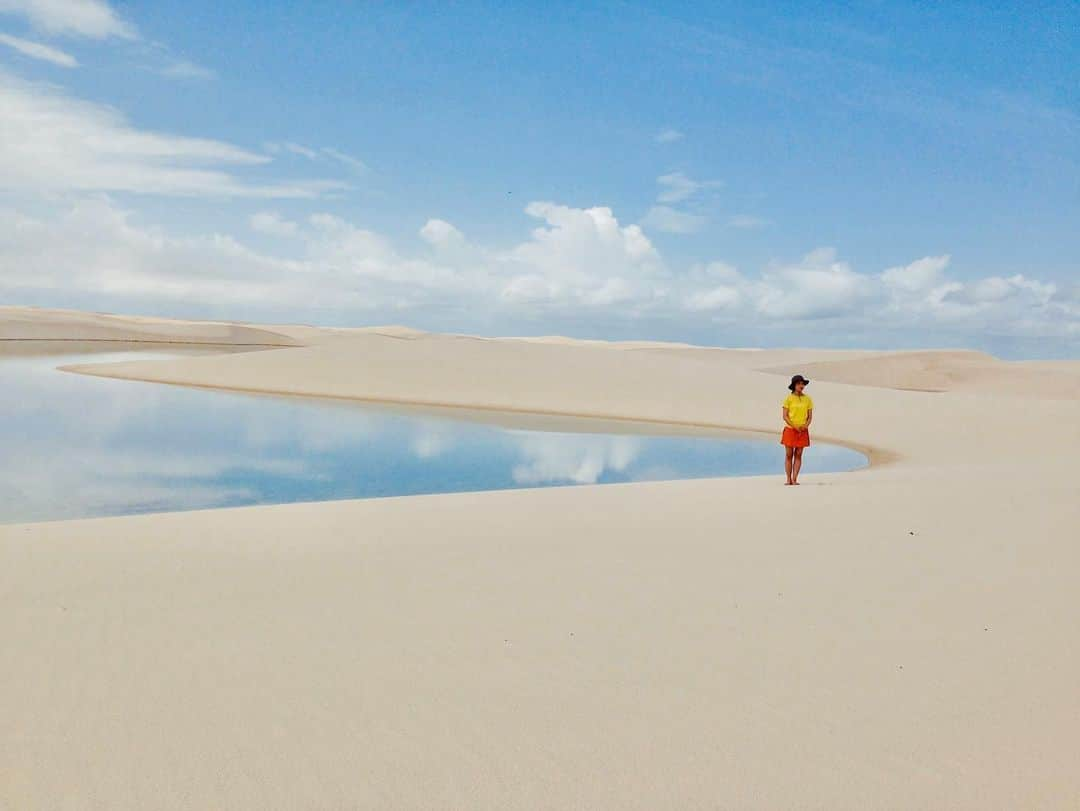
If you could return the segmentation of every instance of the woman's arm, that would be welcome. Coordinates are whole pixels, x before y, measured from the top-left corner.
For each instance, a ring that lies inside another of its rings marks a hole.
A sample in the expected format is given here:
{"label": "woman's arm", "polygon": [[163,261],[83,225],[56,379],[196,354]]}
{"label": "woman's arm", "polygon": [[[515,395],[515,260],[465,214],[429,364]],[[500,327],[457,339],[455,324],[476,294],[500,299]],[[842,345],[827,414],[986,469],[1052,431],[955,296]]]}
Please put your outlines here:
{"label": "woman's arm", "polygon": [[782,414],[783,420],[786,425],[794,430],[798,430],[791,422],[789,416],[789,412],[787,407],[782,407]]}
{"label": "woman's arm", "polygon": [[813,410],[812,408],[807,411],[807,420],[802,430],[808,430],[812,421],[813,417]]}

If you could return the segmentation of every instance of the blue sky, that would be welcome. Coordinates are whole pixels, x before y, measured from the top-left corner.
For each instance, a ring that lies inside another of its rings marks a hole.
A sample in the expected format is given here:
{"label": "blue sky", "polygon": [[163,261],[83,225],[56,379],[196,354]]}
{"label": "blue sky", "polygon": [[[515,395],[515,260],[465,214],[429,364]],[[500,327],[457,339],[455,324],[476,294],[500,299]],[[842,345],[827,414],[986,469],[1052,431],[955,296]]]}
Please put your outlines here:
{"label": "blue sky", "polygon": [[0,103],[13,112],[0,127],[0,295],[5,302],[200,316],[353,324],[398,322],[451,331],[655,338],[747,345],[974,346],[1014,356],[1076,354],[1080,336],[1080,5],[1074,3],[779,3],[415,4],[132,2],[93,0],[0,0]]}

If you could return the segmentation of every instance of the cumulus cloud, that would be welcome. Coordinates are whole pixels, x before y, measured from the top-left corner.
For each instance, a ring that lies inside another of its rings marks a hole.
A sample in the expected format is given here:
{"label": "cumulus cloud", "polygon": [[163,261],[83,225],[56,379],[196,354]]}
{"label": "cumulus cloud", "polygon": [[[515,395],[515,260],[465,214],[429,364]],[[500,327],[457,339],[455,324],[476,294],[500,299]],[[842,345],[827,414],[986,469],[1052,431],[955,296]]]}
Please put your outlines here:
{"label": "cumulus cloud", "polygon": [[176,237],[154,227],[140,227],[130,214],[104,199],[85,199],[52,218],[36,218],[10,210],[0,210],[0,287],[10,299],[25,290],[84,291],[122,300],[191,301],[214,299],[224,302],[284,303],[302,292],[289,282],[304,270],[301,263],[258,254],[228,235]]}
{"label": "cumulus cloud", "polygon": [[930,256],[878,272],[858,272],[829,248],[820,248],[793,262],[777,262],[751,273],[719,261],[677,269],[666,262],[639,225],[623,225],[608,207],[578,208],[547,202],[530,203],[525,214],[540,223],[522,240],[508,248],[478,245],[445,219],[429,219],[420,228],[411,250],[368,228],[327,212],[292,220],[267,210],[250,217],[251,239],[286,239],[285,255],[261,249],[225,233],[178,235],[148,224],[106,197],[84,197],[47,216],[0,208],[0,299],[15,301],[81,298],[94,306],[136,310],[151,304],[154,311],[195,312],[215,317],[302,318],[325,309],[361,321],[400,319],[422,324],[430,314],[458,313],[455,329],[473,331],[490,314],[500,314],[507,323],[521,319],[589,317],[595,323],[664,323],[689,335],[718,323],[751,331],[790,323],[827,321],[831,327],[881,331],[938,328],[975,332],[990,330],[1027,335],[1080,335],[1080,293],[1024,274],[951,279],[948,256]]}
{"label": "cumulus cloud", "polygon": [[763,273],[755,295],[757,310],[764,315],[774,318],[802,319],[836,317],[852,313],[868,301],[875,291],[871,279],[854,271],[846,262],[838,261],[834,250],[830,248],[819,248],[803,257],[799,263],[771,267]]}
{"label": "cumulus cloud", "polygon": [[743,302],[743,294],[737,286],[731,285],[718,285],[713,287],[693,291],[685,297],[685,309],[691,312],[704,312],[727,311],[732,312],[738,309]]}
{"label": "cumulus cloud", "polygon": [[1057,291],[1057,285],[1027,278],[1022,274],[1017,274],[1010,277],[990,277],[979,280],[968,287],[968,295],[976,304],[995,304],[1008,300],[1019,298],[1039,306],[1045,305],[1053,298]]}
{"label": "cumulus cloud", "polygon": [[465,240],[463,233],[450,223],[440,219],[429,219],[420,230],[419,234],[423,240],[431,245],[438,247],[463,244]]}
{"label": "cumulus cloud", "polygon": [[709,263],[696,265],[690,268],[683,281],[683,291],[681,301],[683,309],[693,314],[710,314],[719,318],[722,314],[735,315],[746,305],[752,293],[748,280],[734,266],[724,262],[715,261]]}
{"label": "cumulus cloud", "polygon": [[[929,314],[938,321],[980,324],[987,328],[993,328],[1005,323],[1020,324],[1032,318],[1046,326],[1045,318],[1070,313],[1066,301],[1059,301],[1057,286],[1017,274],[1009,277],[992,276],[965,283],[946,283],[932,290],[921,307],[912,309],[914,313]],[[1042,329],[1037,323],[1029,323],[1025,331],[1038,333]]]}
{"label": "cumulus cloud", "polygon": [[77,292],[133,301],[216,301],[223,307],[254,306],[264,311],[309,306],[358,311],[434,308],[450,303],[488,308],[538,304],[565,311],[581,306],[604,308],[622,303],[639,304],[651,300],[664,269],[658,254],[637,225],[622,226],[608,208],[579,209],[547,203],[530,204],[528,214],[544,222],[530,237],[506,251],[472,246],[460,231],[444,220],[429,220],[420,230],[421,238],[436,250],[429,256],[406,255],[385,236],[326,212],[296,222],[268,210],[254,214],[248,222],[255,234],[289,238],[294,256],[286,258],[259,251],[224,233],[182,238],[140,223],[137,217],[107,198],[82,199],[52,217],[33,217],[12,209],[0,211],[0,293],[16,298],[27,290]]}
{"label": "cumulus cloud", "polygon": [[72,191],[109,191],[184,196],[251,197],[314,197],[343,185],[333,181],[307,181],[271,184],[245,182],[235,174],[236,169],[266,163],[269,158],[221,141],[142,130],[130,124],[114,108],[74,99],[51,85],[23,81],[0,71],[0,107],[5,111],[0,121],[0,187],[6,190],[34,193]]}
{"label": "cumulus cloud", "polygon": [[1038,336],[1049,335],[1074,335],[1080,333],[1080,311],[1071,304],[1069,292],[1052,283],[1031,278],[1024,274],[1005,276],[990,276],[963,281],[950,278],[947,273],[951,258],[947,255],[925,257],[907,265],[889,268],[878,276],[888,298],[881,317],[893,325],[950,325],[973,329],[1000,331]]}
{"label": "cumulus cloud", "polygon": [[0,44],[5,45],[23,55],[40,61],[44,61],[64,68],[73,68],[78,66],[78,62],[72,55],[53,47],[40,43],[5,34],[0,33]]}
{"label": "cumulus cloud", "polygon": [[120,18],[113,8],[103,0],[0,0],[0,13],[16,14],[25,18],[36,28],[49,34],[101,39],[116,37],[131,39],[137,35],[134,27]]}
{"label": "cumulus cloud", "polygon": [[446,267],[419,259],[402,256],[386,237],[329,214],[312,215],[309,221],[311,228],[307,234],[307,257],[313,271],[326,275],[354,291],[366,289],[371,293],[383,292],[398,304],[422,299],[429,292],[450,292],[460,289],[463,276]]}
{"label": "cumulus cloud", "polygon": [[882,280],[887,287],[899,294],[925,294],[942,283],[944,272],[950,261],[950,255],[924,257],[904,266],[891,267],[882,272]]}
{"label": "cumulus cloud", "polygon": [[518,302],[575,301],[584,304],[604,305],[628,301],[648,294],[650,277],[660,272],[663,267],[659,255],[638,225],[621,226],[610,208],[600,207],[582,209],[545,202],[532,202],[525,208],[528,215],[544,221],[546,225],[533,229],[532,238],[497,258],[496,263],[501,275],[509,274],[510,278],[501,291],[505,299]]}

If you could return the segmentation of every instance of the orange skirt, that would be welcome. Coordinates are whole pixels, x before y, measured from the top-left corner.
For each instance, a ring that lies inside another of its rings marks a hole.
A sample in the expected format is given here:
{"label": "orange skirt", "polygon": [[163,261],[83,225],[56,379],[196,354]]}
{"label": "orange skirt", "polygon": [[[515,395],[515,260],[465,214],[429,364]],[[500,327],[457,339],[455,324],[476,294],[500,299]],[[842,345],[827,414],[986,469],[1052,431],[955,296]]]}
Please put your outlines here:
{"label": "orange skirt", "polygon": [[808,429],[797,433],[793,428],[785,426],[781,440],[781,444],[787,447],[800,448],[804,448],[810,446],[810,437]]}

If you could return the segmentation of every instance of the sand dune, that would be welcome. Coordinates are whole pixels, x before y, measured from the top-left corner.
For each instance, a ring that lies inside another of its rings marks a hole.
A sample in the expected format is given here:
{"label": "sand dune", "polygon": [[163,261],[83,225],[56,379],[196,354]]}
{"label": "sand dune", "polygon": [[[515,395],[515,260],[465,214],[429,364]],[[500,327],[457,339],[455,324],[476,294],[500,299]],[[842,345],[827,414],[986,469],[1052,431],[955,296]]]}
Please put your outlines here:
{"label": "sand dune", "polygon": [[[395,329],[341,330],[155,324],[191,337],[269,332],[300,346],[250,353],[83,368],[88,372],[190,385],[639,419],[774,432],[789,368],[815,378],[816,436],[871,450],[877,464],[863,471],[808,478],[801,488],[784,488],[779,477],[657,483],[297,505],[0,527],[0,644],[14,653],[0,677],[0,807],[23,808],[1073,808],[1080,806],[1080,671],[1076,459],[1080,446],[1073,378],[1080,363],[1008,363],[975,353],[878,353],[795,350],[753,351],[557,340],[484,340]],[[49,315],[49,329],[61,335],[63,316]]]}
{"label": "sand dune", "polygon": [[[826,360],[807,363],[801,367],[806,375],[818,381],[850,383],[858,385],[936,392],[979,392],[992,395],[1004,395],[1043,399],[1080,400],[1080,365],[1070,362],[1041,362],[1019,363],[1006,362],[983,353],[959,351],[889,353],[854,359]],[[790,366],[761,367],[761,370],[783,375]]]}
{"label": "sand dune", "polygon": [[109,314],[9,306],[0,306],[0,340],[104,341],[130,343],[139,342],[170,343],[217,343],[225,345],[293,345],[297,342],[290,338],[286,330],[265,330],[245,325],[222,322],[193,322],[147,317],[117,316]]}

